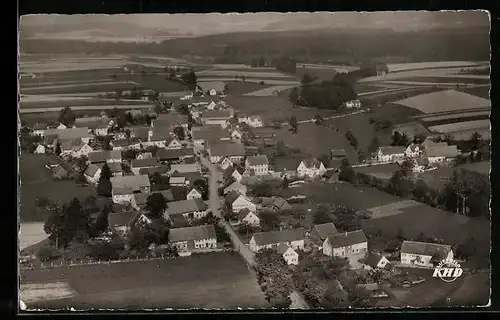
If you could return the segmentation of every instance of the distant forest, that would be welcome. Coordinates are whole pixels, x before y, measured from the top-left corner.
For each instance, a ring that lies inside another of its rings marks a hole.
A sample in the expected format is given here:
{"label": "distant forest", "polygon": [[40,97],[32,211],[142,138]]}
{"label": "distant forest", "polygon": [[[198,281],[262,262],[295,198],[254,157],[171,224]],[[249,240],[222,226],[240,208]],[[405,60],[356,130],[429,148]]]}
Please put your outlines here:
{"label": "distant forest", "polygon": [[298,62],[323,63],[354,65],[363,61],[376,59],[386,63],[432,61],[465,60],[490,60],[489,30],[484,28],[455,29],[398,33],[390,31],[343,32],[328,30],[285,32],[260,32],[232,33],[206,36],[194,38],[180,38],[163,41],[162,43],[125,43],[92,42],[64,40],[46,40],[20,39],[20,47],[23,53],[57,54],[64,53],[106,54],[149,54],[182,57],[188,55],[205,57],[219,63],[248,63],[263,56],[273,58],[287,56]]}

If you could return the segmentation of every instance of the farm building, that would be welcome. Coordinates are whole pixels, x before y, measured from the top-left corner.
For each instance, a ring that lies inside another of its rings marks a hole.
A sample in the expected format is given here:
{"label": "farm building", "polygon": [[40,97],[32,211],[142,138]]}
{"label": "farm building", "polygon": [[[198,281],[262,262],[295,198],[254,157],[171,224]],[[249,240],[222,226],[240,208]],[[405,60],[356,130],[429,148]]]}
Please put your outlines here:
{"label": "farm building", "polygon": [[225,89],[225,83],[221,81],[203,82],[199,81],[196,86],[198,86],[200,91],[204,94],[208,94],[210,96],[214,96],[219,95],[224,93]]}
{"label": "farm building", "polygon": [[188,121],[188,117],[187,115],[183,115],[175,112],[172,112],[168,113],[158,114],[157,119],[152,121],[151,124],[152,127],[168,127],[173,129],[176,126],[187,126]]}
{"label": "farm building", "polygon": [[278,245],[276,249],[279,254],[283,256],[284,260],[286,261],[288,265],[297,265],[298,263],[299,256],[297,252],[291,247],[283,243],[282,243]]}
{"label": "farm building", "polygon": [[217,125],[212,125],[210,126],[193,127],[191,130],[192,141],[196,147],[202,148],[206,146],[207,142],[210,143],[215,142],[221,140],[229,140],[230,138],[228,131],[223,130],[221,126]]}
{"label": "farm building", "polygon": [[165,212],[165,218],[168,219],[172,216],[181,215],[188,219],[198,219],[202,218],[206,216],[208,207],[203,200],[199,199],[191,199],[187,200],[176,201],[168,203],[167,208]]}
{"label": "farm building", "polygon": [[242,224],[245,223],[252,226],[256,226],[256,227],[260,226],[260,219],[257,212],[252,211],[247,208],[246,208],[236,213],[236,217],[238,221],[238,224]]}
{"label": "farm building", "polygon": [[77,128],[88,128],[90,132],[96,135],[103,136],[107,135],[110,122],[110,119],[106,117],[88,117],[76,118],[74,125]]}
{"label": "farm building", "polygon": [[125,131],[131,132],[130,133],[130,137],[139,139],[142,142],[147,142],[149,138],[150,127],[144,126],[132,126],[128,127],[125,127]]}
{"label": "farm building", "polygon": [[70,155],[73,157],[78,158],[83,155],[87,156],[91,154],[94,150],[87,144],[89,143],[84,142],[79,139],[57,139],[54,143],[54,151],[58,143],[61,150],[61,156]]}
{"label": "farm building", "polygon": [[160,161],[170,161],[183,160],[189,158],[194,157],[194,151],[192,148],[170,149],[161,148],[157,151],[156,156],[159,162]]}
{"label": "farm building", "polygon": [[288,202],[284,199],[280,197],[265,197],[261,198],[262,202],[260,204],[260,208],[261,210],[277,212],[292,210],[292,208]]}
{"label": "farm building", "polygon": [[434,164],[443,162],[448,160],[452,160],[456,158],[458,155],[458,150],[456,145],[448,145],[444,146],[429,146],[429,147],[425,149],[425,154],[430,164]]}
{"label": "farm building", "polygon": [[387,147],[379,147],[378,151],[376,153],[376,157],[377,161],[382,162],[393,162],[402,161],[404,158],[405,153],[406,149],[405,147],[395,146],[391,146]]}
{"label": "farm building", "polygon": [[265,232],[255,233],[250,240],[249,245],[251,252],[257,252],[262,249],[266,248],[270,249],[274,247],[275,248],[281,244],[285,244],[292,247],[294,249],[304,249],[305,231],[303,228],[293,229],[286,230]]}
{"label": "farm building", "polygon": [[114,230],[121,234],[124,234],[131,229],[131,227],[138,223],[142,222],[148,224],[152,221],[143,214],[132,211],[124,211],[126,212],[112,213],[108,214],[108,225],[111,230]]}
{"label": "farm building", "polygon": [[298,176],[301,177],[306,177],[310,178],[321,177],[326,171],[326,169],[322,162],[318,160],[315,158],[309,158],[311,159],[306,159],[302,161],[299,165],[296,170]]}
{"label": "farm building", "polygon": [[127,204],[131,203],[133,195],[134,195],[134,191],[132,187],[126,186],[121,187],[117,186],[119,187],[113,187],[112,190],[112,197],[113,203],[120,204]]}
{"label": "farm building", "polygon": [[328,256],[351,257],[368,252],[368,242],[366,236],[362,230],[355,230],[357,231],[346,232],[337,234],[329,237],[324,241],[323,246],[323,253]]}
{"label": "farm building", "polygon": [[85,178],[86,178],[89,183],[93,184],[97,183],[100,177],[101,172],[101,168],[94,164],[89,164],[84,173]]}
{"label": "farm building", "polygon": [[134,159],[133,161],[132,159],[130,166],[131,170],[135,175],[139,175],[140,174],[140,170],[146,168],[151,168],[158,167],[159,163],[157,159],[144,159],[140,160],[138,159]]}
{"label": "farm building", "polygon": [[256,128],[263,127],[263,125],[264,125],[262,120],[261,117],[257,116],[245,116],[243,117],[238,117],[238,121],[241,123],[245,123],[246,124],[250,127],[252,128]]}
{"label": "farm building", "polygon": [[174,228],[170,230],[169,235],[169,242],[175,246],[179,252],[188,252],[197,251],[201,249],[215,249],[217,246],[217,239],[214,225],[203,225],[201,226],[190,227],[180,228]]}
{"label": "farm building", "polygon": [[57,129],[48,129],[43,131],[43,136],[45,137],[50,136],[54,136],[62,140],[71,139],[82,139],[80,140],[88,144],[91,138],[92,140],[92,136],[89,132],[89,128],[84,127],[86,128],[79,128]]}
{"label": "farm building", "polygon": [[89,162],[95,164],[103,163],[121,162],[122,160],[122,156],[120,151],[114,150],[103,150],[101,151],[95,151],[89,154]]}
{"label": "farm building", "polygon": [[255,156],[251,156],[246,158],[245,164],[245,168],[248,169],[252,169],[255,173],[255,175],[267,175],[269,172],[269,163],[268,159],[266,155],[259,155]]}
{"label": "farm building", "polygon": [[314,225],[311,231],[309,236],[313,243],[315,243],[318,247],[322,248],[322,246],[324,242],[327,238],[338,234],[338,232],[334,224],[330,222],[331,223],[327,223]]}
{"label": "farm building", "polygon": [[131,188],[134,193],[142,192],[143,193],[150,193],[150,183],[148,175],[135,175],[133,176],[119,176],[110,178],[112,185],[113,189],[118,188],[122,188],[126,187]]}
{"label": "farm building", "polygon": [[447,259],[453,259],[453,252],[450,245],[446,245],[413,241],[404,241],[401,248],[401,264],[408,265],[416,265],[424,267],[433,267],[442,260]]}
{"label": "farm building", "polygon": [[200,191],[193,187],[188,193],[186,198],[188,199],[186,200],[195,199],[201,199],[202,197],[202,195]]}
{"label": "farm building", "polygon": [[242,195],[246,195],[247,191],[247,187],[239,182],[237,179],[236,181],[231,184],[225,188],[224,189],[224,195],[226,195],[233,191],[238,193]]}
{"label": "farm building", "polygon": [[390,263],[388,259],[384,256],[376,253],[369,253],[364,260],[365,268],[370,269],[378,269],[378,268],[382,269],[387,267]]}
{"label": "farm building", "polygon": [[231,161],[240,163],[246,155],[244,145],[240,143],[228,142],[222,142],[218,141],[220,142],[215,142],[210,144],[208,150],[209,155],[210,159],[213,164],[217,163],[224,157],[228,157]]}
{"label": "farm building", "polygon": [[411,143],[406,149],[404,153],[405,157],[412,158],[419,157],[423,155],[424,151],[424,147],[422,146],[423,145]]}
{"label": "farm building", "polygon": [[228,120],[232,117],[232,115],[231,111],[227,110],[214,110],[212,111],[208,111],[202,112],[202,121],[204,125],[218,125],[222,127],[224,129],[227,125]]}
{"label": "farm building", "polygon": [[242,210],[247,209],[253,212],[257,212],[257,207],[256,205],[250,198],[235,191],[232,191],[227,194],[225,198],[226,204],[230,206],[233,212],[237,213],[238,212]]}
{"label": "farm building", "polygon": [[169,202],[175,201],[171,190],[169,189],[167,190],[157,191],[150,193],[135,193],[132,198],[131,203],[132,207],[137,210],[143,210],[147,204],[147,200],[150,195],[154,193],[158,193],[162,194],[166,201]]}
{"label": "farm building", "polygon": [[418,122],[407,122],[409,123],[395,124],[392,131],[393,136],[396,132],[402,135],[406,135],[410,140],[419,135],[428,136],[429,132],[425,126]]}

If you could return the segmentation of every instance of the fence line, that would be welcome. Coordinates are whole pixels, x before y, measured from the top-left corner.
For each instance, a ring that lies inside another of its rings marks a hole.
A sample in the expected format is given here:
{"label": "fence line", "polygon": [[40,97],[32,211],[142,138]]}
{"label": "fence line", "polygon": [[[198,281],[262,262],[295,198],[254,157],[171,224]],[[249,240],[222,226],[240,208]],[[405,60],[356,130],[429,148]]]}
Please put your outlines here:
{"label": "fence line", "polygon": [[[124,259],[114,260],[104,261],[106,260],[85,259],[73,261],[72,260],[68,261],[61,260],[60,262],[50,262],[44,263],[42,262],[38,268],[32,263],[21,265],[20,268],[22,270],[47,269],[62,267],[75,267],[91,265],[99,265],[134,262],[141,262],[159,260],[171,260],[180,259],[184,258],[180,256],[176,257],[173,257],[162,254],[157,256],[135,257],[128,257]],[[235,249],[220,249],[214,249],[203,251],[192,251],[191,254],[205,254],[215,252],[231,252]]]}

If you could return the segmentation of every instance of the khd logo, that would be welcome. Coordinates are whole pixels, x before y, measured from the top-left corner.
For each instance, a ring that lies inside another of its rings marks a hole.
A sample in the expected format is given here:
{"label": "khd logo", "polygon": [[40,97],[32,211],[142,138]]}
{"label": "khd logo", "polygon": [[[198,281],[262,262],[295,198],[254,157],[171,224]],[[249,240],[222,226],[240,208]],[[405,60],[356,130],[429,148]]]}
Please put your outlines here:
{"label": "khd logo", "polygon": [[463,271],[459,263],[453,260],[442,260],[435,268],[434,270],[433,277],[438,277],[442,280],[446,282],[452,282],[462,275]]}

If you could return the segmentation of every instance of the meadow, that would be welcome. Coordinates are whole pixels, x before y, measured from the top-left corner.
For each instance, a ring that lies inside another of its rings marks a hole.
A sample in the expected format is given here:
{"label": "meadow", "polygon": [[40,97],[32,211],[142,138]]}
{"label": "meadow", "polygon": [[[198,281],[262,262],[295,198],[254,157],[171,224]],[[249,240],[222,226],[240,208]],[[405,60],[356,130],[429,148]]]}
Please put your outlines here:
{"label": "meadow", "polygon": [[63,203],[71,200],[76,197],[83,201],[89,195],[95,195],[95,189],[77,184],[72,180],[53,180],[50,171],[44,166],[47,164],[57,164],[57,159],[53,156],[49,155],[27,154],[21,154],[19,161],[19,168],[21,184],[20,191],[19,213],[21,222],[32,222],[36,221],[43,222],[46,218],[45,213],[39,211],[35,203],[36,199],[44,197]]}
{"label": "meadow", "polygon": [[[482,111],[476,111],[457,113],[438,115],[432,116],[428,116],[416,117],[421,121],[427,123],[433,123],[441,121],[445,121],[465,119],[469,119],[474,120],[474,119],[471,118],[488,118],[490,115],[490,110],[486,110]],[[475,120],[479,120],[480,119],[475,119]]]}
{"label": "meadow", "polygon": [[210,309],[214,308],[221,309],[252,308],[266,307],[267,303],[255,279],[248,269],[242,258],[236,253],[209,253],[185,258],[153,261],[120,263],[66,268],[58,268],[41,271],[23,271],[21,275],[21,284],[66,281],[76,294],[70,298],[47,301],[40,301],[32,303],[29,307],[36,308],[64,308],[69,305],[77,309],[101,308],[106,309],[133,309],[156,308],[164,309],[169,308],[177,309],[198,308]]}
{"label": "meadow", "polygon": [[442,133],[448,133],[461,131],[480,130],[485,129],[489,129],[491,124],[489,119],[484,119],[482,120],[466,121],[448,124],[433,126],[427,128],[431,131]]}

